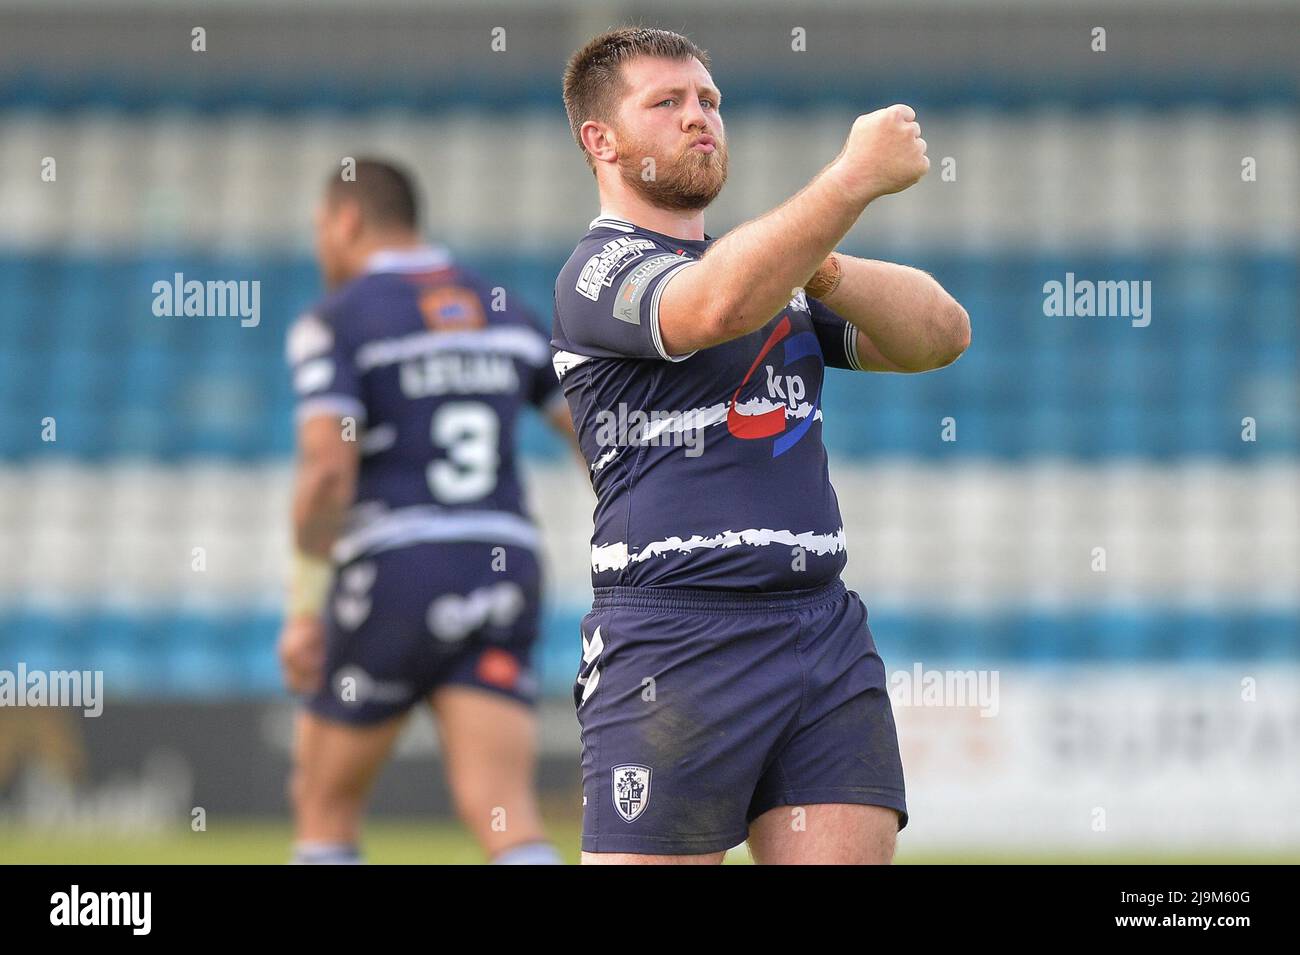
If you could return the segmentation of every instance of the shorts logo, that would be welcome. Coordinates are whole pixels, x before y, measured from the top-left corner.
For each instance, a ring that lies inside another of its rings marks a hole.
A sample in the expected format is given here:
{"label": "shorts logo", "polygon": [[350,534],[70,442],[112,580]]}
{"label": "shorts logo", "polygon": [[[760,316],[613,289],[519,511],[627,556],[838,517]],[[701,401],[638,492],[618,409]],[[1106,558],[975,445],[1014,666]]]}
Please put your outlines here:
{"label": "shorts logo", "polygon": [[520,683],[521,669],[518,659],[508,652],[497,647],[488,647],[480,657],[476,669],[476,675],[482,682],[505,689],[514,689]]}
{"label": "shorts logo", "polygon": [[526,599],[520,586],[512,581],[501,581],[474,590],[467,594],[445,594],[432,601],[426,614],[426,625],[434,637],[448,643],[456,643],[485,628],[492,630],[503,631],[512,626],[525,609]]}
{"label": "shorts logo", "polygon": [[375,580],[377,568],[373,562],[365,562],[351,565],[340,572],[334,602],[335,619],[346,630],[355,630],[367,619],[372,608],[370,590]]}
{"label": "shorts logo", "polygon": [[613,768],[613,800],[615,808],[623,819],[630,824],[645,810],[650,795],[651,771],[649,767],[638,765],[622,765]]}

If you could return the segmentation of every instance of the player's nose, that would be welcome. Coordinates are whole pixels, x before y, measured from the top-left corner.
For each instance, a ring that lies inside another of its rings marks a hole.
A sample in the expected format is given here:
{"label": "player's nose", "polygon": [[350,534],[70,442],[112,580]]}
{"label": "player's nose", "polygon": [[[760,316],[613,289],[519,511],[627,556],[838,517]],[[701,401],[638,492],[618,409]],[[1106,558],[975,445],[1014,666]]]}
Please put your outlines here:
{"label": "player's nose", "polygon": [[688,131],[706,132],[708,125],[708,118],[697,98],[688,98],[684,104],[682,116],[683,128]]}

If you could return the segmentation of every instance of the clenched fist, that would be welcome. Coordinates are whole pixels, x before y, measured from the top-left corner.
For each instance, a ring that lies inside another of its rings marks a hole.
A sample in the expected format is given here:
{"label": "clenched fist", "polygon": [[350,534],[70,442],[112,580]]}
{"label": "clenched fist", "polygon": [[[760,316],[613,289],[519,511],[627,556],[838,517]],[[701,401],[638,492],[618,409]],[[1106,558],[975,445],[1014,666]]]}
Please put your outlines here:
{"label": "clenched fist", "polygon": [[915,111],[909,106],[898,104],[856,118],[844,147],[832,166],[843,187],[852,198],[865,203],[882,196],[900,192],[917,182],[930,169],[925,140],[920,137],[920,126],[915,120]]}

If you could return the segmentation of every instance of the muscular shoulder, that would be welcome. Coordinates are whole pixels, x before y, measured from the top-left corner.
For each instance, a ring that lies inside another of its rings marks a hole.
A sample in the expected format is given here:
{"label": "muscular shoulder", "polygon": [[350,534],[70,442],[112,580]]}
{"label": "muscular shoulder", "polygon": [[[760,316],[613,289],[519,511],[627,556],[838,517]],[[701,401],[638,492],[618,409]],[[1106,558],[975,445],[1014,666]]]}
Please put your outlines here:
{"label": "muscular shoulder", "polygon": [[667,358],[659,335],[657,307],[661,288],[678,271],[694,263],[694,257],[668,237],[619,220],[601,218],[594,221],[558,275],[555,288],[554,346],[583,354],[643,358]]}

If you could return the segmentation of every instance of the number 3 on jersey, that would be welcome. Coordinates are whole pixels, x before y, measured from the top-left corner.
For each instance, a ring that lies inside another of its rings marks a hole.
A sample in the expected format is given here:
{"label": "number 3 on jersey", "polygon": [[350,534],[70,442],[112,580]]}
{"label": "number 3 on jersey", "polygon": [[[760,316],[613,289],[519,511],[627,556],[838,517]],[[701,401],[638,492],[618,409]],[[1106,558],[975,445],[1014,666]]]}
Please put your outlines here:
{"label": "number 3 on jersey", "polygon": [[499,446],[500,419],[492,407],[483,402],[448,402],[440,406],[431,418],[431,438],[433,445],[445,450],[445,457],[429,464],[425,471],[432,496],[441,503],[455,504],[478,500],[490,494],[495,489],[500,461]]}

